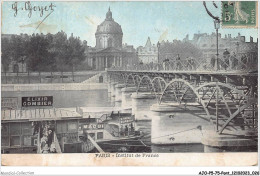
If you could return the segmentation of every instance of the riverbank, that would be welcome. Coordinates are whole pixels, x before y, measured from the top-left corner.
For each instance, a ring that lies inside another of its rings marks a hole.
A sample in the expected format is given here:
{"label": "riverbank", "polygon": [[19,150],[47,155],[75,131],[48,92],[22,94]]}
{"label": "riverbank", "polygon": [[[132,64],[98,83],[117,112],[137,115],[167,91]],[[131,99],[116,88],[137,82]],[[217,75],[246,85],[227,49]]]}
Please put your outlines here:
{"label": "riverbank", "polygon": [[54,90],[65,90],[63,91],[70,90],[104,90],[108,88],[107,84],[105,83],[54,83],[52,84],[2,84],[1,87],[1,91],[35,91]]}
{"label": "riverbank", "polygon": [[1,73],[1,83],[4,84],[34,84],[41,83],[39,84],[58,83],[80,83],[93,77],[100,74],[104,73],[104,71],[84,71],[80,72],[62,72],[64,73],[58,72],[41,72],[17,73]]}

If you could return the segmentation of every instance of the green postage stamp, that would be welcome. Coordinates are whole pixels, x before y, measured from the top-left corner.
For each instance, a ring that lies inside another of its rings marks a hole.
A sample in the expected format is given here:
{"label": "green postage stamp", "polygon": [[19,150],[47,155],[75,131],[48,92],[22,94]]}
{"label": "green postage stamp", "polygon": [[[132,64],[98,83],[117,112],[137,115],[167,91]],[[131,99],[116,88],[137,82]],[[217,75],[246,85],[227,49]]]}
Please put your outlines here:
{"label": "green postage stamp", "polygon": [[258,14],[258,10],[257,5],[258,5],[257,1],[223,1],[222,4],[222,27],[233,28],[257,28]]}

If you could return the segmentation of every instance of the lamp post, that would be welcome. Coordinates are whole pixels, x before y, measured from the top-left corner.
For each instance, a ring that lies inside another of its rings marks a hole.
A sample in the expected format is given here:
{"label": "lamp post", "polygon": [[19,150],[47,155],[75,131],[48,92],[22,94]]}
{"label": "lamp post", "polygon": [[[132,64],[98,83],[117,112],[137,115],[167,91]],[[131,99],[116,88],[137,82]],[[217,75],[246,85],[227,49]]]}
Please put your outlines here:
{"label": "lamp post", "polygon": [[72,80],[74,83],[74,63],[72,63]]}
{"label": "lamp post", "polygon": [[28,84],[30,84],[30,79],[29,66],[27,64],[27,68],[28,78]]}
{"label": "lamp post", "polygon": [[158,40],[157,44],[158,52],[158,59],[157,57],[158,61],[158,65],[157,69],[159,72],[159,54],[160,44]]}
{"label": "lamp post", "polygon": [[[220,21],[218,16],[214,16],[208,9],[206,5],[206,3],[207,2],[203,1],[203,5],[204,5],[206,11],[210,17],[214,19],[214,26],[216,30],[216,34],[217,50],[217,55],[216,53],[217,58],[215,60],[215,69],[218,70],[218,54],[219,56],[218,51],[218,30],[220,27]],[[219,8],[218,7],[213,0],[213,4],[215,8]]]}
{"label": "lamp post", "polygon": [[24,68],[23,70],[25,58],[23,56],[21,60],[22,64],[22,74],[24,70]]}
{"label": "lamp post", "polygon": [[215,66],[216,71],[218,71],[219,68],[218,63],[219,65],[218,60],[218,55],[219,57],[218,48],[218,30],[220,27],[220,23],[219,19],[215,19],[214,22],[214,26],[216,30],[216,47],[217,51],[216,55]]}

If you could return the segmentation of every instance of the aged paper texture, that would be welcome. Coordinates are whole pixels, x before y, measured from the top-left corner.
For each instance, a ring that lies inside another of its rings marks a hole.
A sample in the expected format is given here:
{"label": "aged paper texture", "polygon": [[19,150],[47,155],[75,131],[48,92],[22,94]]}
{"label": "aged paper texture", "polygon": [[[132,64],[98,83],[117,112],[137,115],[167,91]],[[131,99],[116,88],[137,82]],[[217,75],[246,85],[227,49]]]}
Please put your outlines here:
{"label": "aged paper texture", "polygon": [[55,1],[2,1],[1,56],[1,166],[254,166],[258,165],[258,33],[257,27],[258,15],[257,1],[241,1],[237,2],[223,1],[208,2],[198,1],[194,2],[184,1],[151,2],[147,1],[118,1],[114,2],[84,1],[79,2]]}

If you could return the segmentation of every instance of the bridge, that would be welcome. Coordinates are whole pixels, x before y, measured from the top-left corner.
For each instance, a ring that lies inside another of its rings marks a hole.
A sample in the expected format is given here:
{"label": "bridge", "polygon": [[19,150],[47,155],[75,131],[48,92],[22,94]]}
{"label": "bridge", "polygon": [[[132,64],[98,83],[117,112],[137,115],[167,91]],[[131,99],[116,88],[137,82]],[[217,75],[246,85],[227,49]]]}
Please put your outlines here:
{"label": "bridge", "polygon": [[[243,54],[243,53],[236,56],[221,56],[213,62],[209,59],[186,59],[182,60],[168,59],[159,64],[140,64],[131,66],[127,65],[120,67],[114,67],[107,69],[110,94],[115,97],[115,101],[121,101],[122,107],[126,109],[132,109],[132,112],[135,116],[136,120],[151,119],[152,123],[151,141],[155,144],[192,143],[203,143],[205,151],[231,151],[242,150],[248,148],[256,148],[258,137],[257,131],[258,127],[258,110],[257,105],[258,95],[257,90],[258,86],[257,79],[258,81],[257,55]],[[178,134],[181,131],[185,132]]]}

